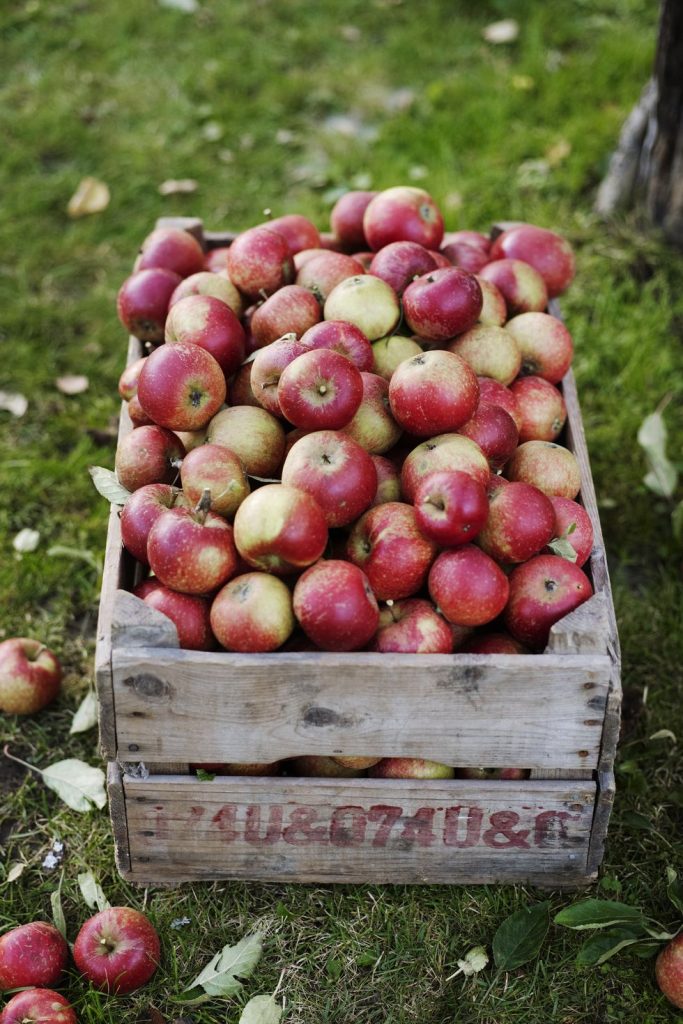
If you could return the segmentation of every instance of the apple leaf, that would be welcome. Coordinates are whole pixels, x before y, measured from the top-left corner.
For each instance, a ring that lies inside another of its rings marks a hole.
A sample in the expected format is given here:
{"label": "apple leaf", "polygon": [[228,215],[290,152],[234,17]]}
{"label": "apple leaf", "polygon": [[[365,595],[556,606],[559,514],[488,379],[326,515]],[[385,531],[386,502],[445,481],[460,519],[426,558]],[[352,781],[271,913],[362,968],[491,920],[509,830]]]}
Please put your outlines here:
{"label": "apple leaf", "polygon": [[108,207],[110,200],[110,193],[107,185],[103,182],[92,177],[86,177],[80,182],[76,191],[69,201],[67,207],[67,214],[73,219],[100,212]]}
{"label": "apple leaf", "polygon": [[79,812],[88,812],[94,806],[101,810],[106,805],[105,776],[103,770],[76,759],[66,759],[57,762],[40,772],[46,785],[56,793],[69,807]]}
{"label": "apple leaf", "polygon": [[649,741],[667,739],[676,745],[677,741],[676,734],[672,730],[666,729],[660,729],[649,736]]}
{"label": "apple leaf", "polygon": [[195,192],[198,187],[198,182],[193,179],[169,179],[161,183],[158,187],[159,193],[164,196],[179,194],[190,194]]}
{"label": "apple leaf", "polygon": [[239,1019],[239,1024],[279,1024],[283,1011],[272,995],[256,995],[246,1004]]}
{"label": "apple leaf", "polygon": [[581,947],[577,955],[576,964],[582,966],[596,966],[606,962],[621,950],[642,940],[642,936],[636,930],[623,927],[602,931],[588,938]]}
{"label": "apple leaf", "polygon": [[96,909],[100,911],[110,908],[111,905],[106,898],[102,889],[97,880],[92,872],[88,871],[78,874],[77,879],[80,890],[86,906],[90,909]]}
{"label": "apple leaf", "polygon": [[509,971],[523,965],[538,955],[549,926],[549,902],[545,901],[514,913],[503,922],[495,933],[492,944],[494,961],[499,970]]}
{"label": "apple leaf", "polygon": [[490,24],[485,27],[482,32],[483,38],[488,42],[492,44],[497,45],[514,42],[518,38],[519,32],[519,25],[517,21],[513,19],[504,19]]}
{"label": "apple leaf", "polygon": [[676,909],[683,915],[683,883],[678,877],[677,873],[672,867],[668,866],[666,870],[667,880],[667,896]]}
{"label": "apple leaf", "polygon": [[26,412],[28,408],[28,402],[26,398],[23,394],[0,391],[0,410],[7,411],[17,418],[22,417]]}
{"label": "apple leaf", "polygon": [[637,439],[640,446],[644,450],[649,467],[649,471],[644,478],[644,485],[654,493],[663,497],[671,497],[675,491],[678,480],[678,471],[666,454],[667,431],[662,412],[658,410],[645,418],[638,431]]}
{"label": "apple leaf", "polygon": [[87,731],[97,724],[98,714],[98,707],[97,696],[93,690],[89,690],[81,702],[73,717],[70,729],[68,734],[73,735]]}
{"label": "apple leaf", "polygon": [[55,926],[64,938],[67,939],[67,931],[65,918],[61,901],[61,888],[62,880],[60,879],[59,887],[50,894],[50,900],[51,904],[53,921]]}
{"label": "apple leaf", "polygon": [[23,528],[17,533],[13,539],[13,549],[20,554],[34,552],[40,543],[40,533],[36,530],[28,528]]}
{"label": "apple leaf", "polygon": [[245,937],[233,946],[227,945],[217,953],[200,973],[184,991],[188,992],[196,988],[202,988],[207,996],[232,996],[242,989],[240,978],[249,978],[261,956],[262,950],[262,932],[256,932]]}
{"label": "apple leaf", "polygon": [[15,862],[8,869],[6,880],[9,883],[16,881],[23,873],[27,865],[25,862]]}
{"label": "apple leaf", "polygon": [[579,930],[594,928],[608,928],[618,925],[643,925],[643,915],[640,909],[615,901],[595,899],[587,899],[563,909],[553,918],[556,924]]}
{"label": "apple leaf", "polygon": [[89,472],[95,487],[100,495],[113,504],[124,505],[132,493],[121,485],[115,473],[103,467],[95,466],[90,466]]}
{"label": "apple leaf", "polygon": [[561,537],[554,538],[547,544],[548,548],[555,554],[566,559],[573,563],[577,562],[577,552],[565,535]]}
{"label": "apple leaf", "polygon": [[89,386],[89,378],[83,375],[66,375],[56,379],[55,384],[56,388],[63,394],[69,396],[74,396],[82,393],[88,390]]}

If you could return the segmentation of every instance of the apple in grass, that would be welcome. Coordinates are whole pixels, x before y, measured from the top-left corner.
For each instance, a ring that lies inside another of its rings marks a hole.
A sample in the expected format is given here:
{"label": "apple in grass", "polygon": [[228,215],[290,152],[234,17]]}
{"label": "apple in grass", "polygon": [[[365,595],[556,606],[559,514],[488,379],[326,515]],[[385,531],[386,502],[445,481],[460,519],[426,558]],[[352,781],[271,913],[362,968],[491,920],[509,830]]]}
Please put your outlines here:
{"label": "apple in grass", "polygon": [[197,345],[211,354],[218,363],[227,379],[238,370],[245,357],[245,332],[237,316],[222,300],[209,295],[191,295],[176,303],[170,310],[165,324],[165,339],[167,343],[180,343]]}
{"label": "apple in grass", "polygon": [[138,385],[138,397],[143,410],[157,425],[172,430],[196,430],[206,425],[225,402],[226,394],[225,377],[220,365],[210,353],[198,345],[179,342],[160,346],[149,355],[141,372]]}
{"label": "apple in grass", "polygon": [[449,343],[448,350],[461,356],[474,371],[477,376],[485,376],[498,381],[504,385],[509,385],[519,375],[521,364],[521,354],[515,339],[504,327],[487,326],[479,324],[473,327]]}
{"label": "apple in grass", "polygon": [[398,296],[402,295],[405,289],[414,279],[436,269],[436,263],[433,257],[425,247],[417,243],[408,241],[396,241],[385,246],[374,255],[369,268],[369,273],[384,280],[395,291]]}
{"label": "apple in grass", "polygon": [[288,334],[258,350],[250,365],[250,384],[256,403],[275,416],[284,417],[278,395],[278,386],[283,370],[299,356],[308,351],[307,347],[292,334]]}
{"label": "apple in grass", "polygon": [[497,561],[504,564],[524,562],[542,550],[555,534],[555,513],[550,499],[534,486],[519,482],[514,482],[498,490],[490,499],[487,521],[478,538],[479,547]]}
{"label": "apple in grass", "polygon": [[477,546],[465,545],[456,549],[445,551],[438,556],[429,573],[428,586],[430,596],[441,612],[450,622],[462,626],[480,626],[492,621],[502,612],[506,605],[509,593],[508,578],[494,560]]}
{"label": "apple in grass", "polygon": [[567,449],[553,442],[532,440],[520,445],[506,466],[506,475],[510,481],[521,481],[535,486],[549,496],[560,496],[575,499],[581,488],[581,476],[578,462],[574,454]]}
{"label": "apple in grass", "polygon": [[307,636],[322,650],[333,651],[353,651],[364,647],[375,633],[379,618],[379,611],[376,599],[367,577],[358,567],[346,561],[333,559],[319,561],[304,572],[298,579],[294,589],[293,600],[294,614]]}
{"label": "apple in grass", "polygon": [[320,303],[314,294],[306,288],[295,284],[285,286],[265,300],[255,311],[251,320],[251,332],[256,346],[259,350],[287,334],[293,334],[297,337],[301,337],[314,325],[320,321],[322,314]]}
{"label": "apple in grass", "polygon": [[485,487],[466,473],[459,470],[443,470],[428,474],[420,482],[414,495],[414,505],[417,524],[422,533],[443,548],[469,543],[478,535],[484,526],[488,515],[489,505]]}
{"label": "apple in grass", "polygon": [[655,964],[655,976],[660,990],[675,1007],[683,1010],[683,934],[678,934],[664,947],[658,955]]}
{"label": "apple in grass", "polygon": [[74,962],[81,974],[97,988],[103,991],[118,994],[132,992],[147,983],[156,971],[160,958],[160,942],[156,930],[145,915],[131,907],[111,907],[93,916],[84,923],[76,938],[73,949]]}
{"label": "apple in grass", "polygon": [[154,523],[164,511],[173,507],[176,502],[179,492],[177,488],[165,483],[150,483],[135,490],[122,509],[120,516],[121,537],[124,547],[132,554],[135,559],[143,564],[147,564],[147,538]]}
{"label": "apple in grass", "polygon": [[[60,662],[54,653],[42,643],[31,638],[19,637],[0,641],[0,712],[23,715],[36,713],[52,702],[60,692],[62,673]],[[2,956],[0,952],[0,978]]]}
{"label": "apple in grass", "polygon": [[352,324],[341,320],[326,320],[314,325],[302,335],[300,340],[302,345],[309,349],[317,349],[324,348],[333,350],[349,358],[359,370],[367,372],[372,370],[374,361],[373,348],[367,338],[359,328]]}
{"label": "apple in grass", "polygon": [[557,317],[541,312],[526,312],[514,317],[506,323],[506,328],[515,339],[521,352],[521,374],[541,377],[550,382],[556,384],[562,379],[569,368],[573,358],[573,342],[571,334],[564,324]]}
{"label": "apple in grass", "polygon": [[156,343],[163,341],[165,323],[171,297],[182,279],[179,275],[163,268],[136,271],[125,280],[118,293],[117,300],[117,313],[120,321],[129,332],[142,341]]}
{"label": "apple in grass", "polygon": [[499,406],[507,412],[513,420],[518,432],[521,428],[522,418],[514,395],[510,388],[489,377],[478,376],[480,391],[480,404],[486,404]]}
{"label": "apple in grass", "polygon": [[480,277],[493,283],[504,297],[509,316],[530,311],[544,311],[548,303],[548,292],[544,281],[540,274],[528,264],[518,259],[502,259],[488,263],[479,273]]}
{"label": "apple in grass", "polygon": [[437,544],[422,533],[418,525],[415,511],[412,506],[401,502],[388,502],[369,509],[358,521],[349,535],[346,550],[347,557],[365,573],[377,598],[381,600],[397,600],[411,596],[422,588],[437,551]]}
{"label": "apple in grass", "polygon": [[390,381],[396,368],[404,361],[422,353],[422,347],[415,339],[400,335],[390,335],[372,343],[373,361],[371,369],[374,373]]}
{"label": "apple in grass", "polygon": [[371,778],[424,779],[451,779],[455,777],[455,771],[453,767],[435,761],[410,757],[403,758],[399,757],[393,757],[382,759],[367,772]]}
{"label": "apple in grass", "polygon": [[284,236],[288,244],[290,252],[293,256],[300,251],[320,246],[320,233],[313,223],[307,218],[300,214],[286,214],[270,220],[259,226],[275,231]]}
{"label": "apple in grass", "polygon": [[150,566],[155,576],[166,586],[183,593],[201,595],[210,593],[222,585],[237,572],[239,563],[232,527],[221,517],[209,511],[210,493],[207,489],[196,508],[176,507],[162,513],[151,528],[148,538],[147,553]]}
{"label": "apple in grass", "polygon": [[214,273],[207,271],[202,271],[182,280],[173,293],[169,303],[169,310],[184,298],[197,295],[209,296],[220,300],[226,304],[238,318],[244,313],[244,299],[238,290],[229,279],[222,267],[220,273]]}
{"label": "apple in grass", "polygon": [[244,652],[270,652],[278,649],[288,639],[295,627],[291,593],[288,587],[277,577],[260,571],[237,576],[226,584],[215,597],[211,606],[210,619],[213,632],[222,646],[229,651]]}
{"label": "apple in grass", "polygon": [[401,472],[401,488],[407,502],[414,502],[418,485],[429,474],[438,470],[460,470],[472,477],[484,486],[488,487],[491,474],[487,459],[477,444],[469,438],[457,433],[447,433],[430,438],[415,447],[405,458]]}
{"label": "apple in grass", "polygon": [[115,460],[115,471],[120,482],[128,491],[134,491],[148,483],[172,483],[177,478],[180,462],[185,454],[184,446],[174,432],[157,425],[143,425],[132,431],[119,442]]}
{"label": "apple in grass", "polygon": [[363,396],[360,406],[351,420],[343,429],[344,433],[354,440],[366,451],[372,454],[381,454],[393,448],[402,434],[402,429],[393,417],[389,401],[389,385],[384,378],[376,374],[362,372]]}
{"label": "apple in grass", "polygon": [[389,335],[399,323],[401,312],[398,296],[386,282],[370,274],[351,276],[336,286],[330,293],[325,302],[323,311],[325,320],[344,320],[356,326],[371,342]]}
{"label": "apple in grass", "polygon": [[370,201],[363,214],[363,232],[370,248],[376,251],[393,242],[400,241],[413,241],[429,249],[438,249],[442,241],[444,229],[442,214],[431,196],[423,189],[411,186],[397,186],[382,191]]}
{"label": "apple in grass", "polygon": [[378,193],[374,191],[364,190],[352,190],[347,192],[338,199],[331,210],[330,219],[331,230],[341,244],[351,250],[355,248],[365,248],[367,243],[363,227],[363,220],[365,212],[369,204]]}
{"label": "apple in grass", "polygon": [[490,259],[497,260],[504,258],[521,260],[532,266],[542,277],[546,285],[549,297],[554,297],[564,292],[570,285],[575,275],[575,260],[571,246],[568,241],[561,236],[547,229],[528,224],[520,224],[500,234],[494,241],[491,247]]}
{"label": "apple in grass", "polygon": [[223,445],[233,451],[241,461],[247,474],[259,478],[272,478],[279,475],[284,457],[285,443],[285,431],[280,421],[265,409],[248,406],[237,406],[219,411],[208,424],[207,439],[209,443]]}
{"label": "apple in grass", "polygon": [[[45,987],[57,984],[67,964],[68,956],[68,944],[57,928],[52,924],[40,921],[34,921],[6,931],[0,938],[0,991],[28,987]],[[0,647],[0,660],[2,657],[2,648],[16,641],[5,641]]]}
{"label": "apple in grass", "polygon": [[41,987],[34,987],[20,992],[13,996],[0,1013],[0,1024],[59,1024],[78,1024],[78,1020],[72,1007],[66,998],[59,993],[50,989]]}
{"label": "apple in grass", "polygon": [[453,647],[453,639],[450,626],[429,601],[415,598],[404,599],[381,607],[377,632],[370,649],[385,653],[402,653],[451,654]]}
{"label": "apple in grass", "polygon": [[357,519],[371,504],[377,491],[377,473],[370,455],[352,438],[340,432],[327,430],[309,433],[294,444],[285,460],[282,471],[282,484],[307,492],[314,498],[324,514],[327,525],[331,528],[345,526]]}
{"label": "apple in grass", "polygon": [[482,309],[482,293],[477,279],[471,274],[459,268],[451,267],[434,270],[418,278],[408,285],[403,294],[403,310],[406,322],[412,331],[421,337],[430,341],[445,341],[468,330],[476,324]]}
{"label": "apple in grass", "polygon": [[377,489],[371,507],[389,502],[401,502],[401,495],[400,474],[394,463],[387,458],[379,455],[372,455],[371,457],[377,473]]}
{"label": "apple in grass", "polygon": [[554,555],[539,554],[515,568],[509,578],[510,595],[504,614],[504,622],[507,629],[515,639],[534,650],[542,650],[547,642],[551,626],[592,596],[593,590],[590,582],[582,569],[564,558]]}
{"label": "apple in grass", "polygon": [[349,359],[330,349],[313,349],[299,356],[286,366],[279,379],[277,395],[283,415],[296,427],[309,430],[340,429],[349,423],[360,406],[363,395],[363,385],[360,372]]}
{"label": "apple in grass", "polygon": [[312,293],[323,303],[330,294],[339,284],[348,279],[365,273],[363,265],[352,257],[345,254],[328,251],[324,251],[310,259],[306,259],[303,265],[296,275],[296,284]]}
{"label": "apple in grass", "polygon": [[216,645],[210,622],[210,601],[202,596],[181,593],[165,586],[157,579],[146,579],[133,589],[133,593],[151,607],[165,615],[173,622],[177,630],[179,646],[183,649],[209,651],[215,649]]}
{"label": "apple in grass", "polygon": [[328,529],[323,511],[312,496],[306,492],[287,485],[270,484],[261,487],[248,496],[237,511],[234,524],[236,546],[243,559],[254,568],[279,575],[286,575],[311,565],[322,556],[328,541]]}
{"label": "apple in grass", "polygon": [[183,229],[175,228],[157,228],[146,237],[142,244],[136,266],[136,270],[163,268],[173,272],[184,278],[204,270],[204,252],[196,238]]}
{"label": "apple in grass", "polygon": [[240,504],[250,492],[250,486],[240,459],[232,450],[222,445],[204,444],[186,455],[181,467],[180,476],[183,491],[190,504],[197,505],[206,489],[210,490],[210,511],[226,518],[232,518]]}
{"label": "apple in grass", "polygon": [[479,401],[479,387],[475,373],[460,356],[441,350],[432,350],[421,354],[401,363],[394,372],[389,385],[389,400],[392,413],[397,422],[410,434],[420,437],[428,437],[456,430],[472,417]]}
{"label": "apple in grass", "polygon": [[554,441],[566,423],[567,411],[563,396],[556,386],[543,378],[535,376],[525,376],[520,378],[511,385],[511,391],[515,397],[522,421],[519,433],[520,444],[531,440]]}
{"label": "apple in grass", "polygon": [[[549,496],[555,515],[555,528],[553,540],[562,538],[570,544],[576,555],[575,564],[581,568],[589,558],[592,551],[594,539],[594,533],[591,520],[585,509],[579,504],[571,499],[559,496]],[[543,553],[557,553],[547,546]]]}
{"label": "apple in grass", "polygon": [[249,298],[253,300],[271,295],[280,288],[293,282],[295,275],[294,265],[287,240],[283,235],[267,227],[253,227],[238,235],[228,250],[227,259],[227,270],[229,278],[238,289]]}

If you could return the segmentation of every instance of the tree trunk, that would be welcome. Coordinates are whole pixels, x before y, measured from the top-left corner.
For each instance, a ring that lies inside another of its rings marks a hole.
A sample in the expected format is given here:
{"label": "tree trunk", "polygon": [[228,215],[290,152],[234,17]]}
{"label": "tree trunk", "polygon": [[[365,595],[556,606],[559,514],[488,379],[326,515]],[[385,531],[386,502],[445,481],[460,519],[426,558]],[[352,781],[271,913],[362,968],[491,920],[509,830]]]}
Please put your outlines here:
{"label": "tree trunk", "polygon": [[679,0],[663,0],[653,78],[646,85],[638,103],[624,124],[617,149],[611,160],[607,176],[601,184],[596,201],[596,211],[606,216],[618,209],[636,204],[642,204],[650,221],[662,230],[670,241],[683,247],[683,2]]}

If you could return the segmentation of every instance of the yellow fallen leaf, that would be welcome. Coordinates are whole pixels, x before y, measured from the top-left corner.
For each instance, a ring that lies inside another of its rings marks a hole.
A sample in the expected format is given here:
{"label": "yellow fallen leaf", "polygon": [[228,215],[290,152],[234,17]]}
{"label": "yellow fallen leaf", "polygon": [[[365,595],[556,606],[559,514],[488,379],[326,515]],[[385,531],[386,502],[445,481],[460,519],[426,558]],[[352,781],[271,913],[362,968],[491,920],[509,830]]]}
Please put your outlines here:
{"label": "yellow fallen leaf", "polygon": [[520,74],[512,76],[511,83],[513,88],[519,91],[529,91],[533,89],[535,85],[534,79],[527,75]]}
{"label": "yellow fallen leaf", "polygon": [[190,194],[195,192],[198,187],[197,181],[193,179],[170,179],[161,183],[158,187],[159,193],[164,196],[178,194]]}
{"label": "yellow fallen leaf", "polygon": [[82,375],[67,375],[56,379],[55,384],[58,390],[63,394],[70,396],[80,394],[88,390],[89,385],[89,381],[87,377]]}
{"label": "yellow fallen leaf", "polygon": [[67,208],[68,215],[75,219],[91,214],[100,212],[108,207],[110,200],[110,194],[107,184],[91,177],[86,177],[80,183],[76,191],[69,201]]}
{"label": "yellow fallen leaf", "polygon": [[555,167],[565,160],[570,154],[572,150],[572,144],[565,139],[561,139],[546,149],[545,156],[551,167]]}
{"label": "yellow fallen leaf", "polygon": [[488,42],[494,44],[501,44],[513,42],[516,40],[519,34],[519,25],[517,21],[513,19],[505,19],[490,24],[484,28],[482,34],[484,39]]}

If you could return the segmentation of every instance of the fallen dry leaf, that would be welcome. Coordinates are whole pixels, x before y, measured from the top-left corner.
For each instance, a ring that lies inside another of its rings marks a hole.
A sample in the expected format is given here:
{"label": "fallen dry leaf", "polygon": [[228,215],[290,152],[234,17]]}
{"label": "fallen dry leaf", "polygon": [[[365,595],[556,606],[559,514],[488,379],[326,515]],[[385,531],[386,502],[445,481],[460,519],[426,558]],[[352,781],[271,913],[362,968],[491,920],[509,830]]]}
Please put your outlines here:
{"label": "fallen dry leaf", "polygon": [[76,191],[69,201],[67,208],[68,215],[74,219],[103,211],[110,203],[110,194],[108,186],[104,183],[92,177],[86,177],[80,183]]}
{"label": "fallen dry leaf", "polygon": [[193,179],[170,179],[161,183],[158,188],[159,193],[164,196],[179,194],[190,194],[195,192],[198,187],[198,182]]}
{"label": "fallen dry leaf", "polygon": [[15,536],[13,540],[13,549],[21,554],[35,551],[39,544],[40,540],[40,535],[39,531],[29,528],[22,528]]}
{"label": "fallen dry leaf", "polygon": [[565,139],[561,139],[549,147],[545,152],[545,156],[551,167],[555,167],[565,160],[570,154],[572,150],[572,144]]}
{"label": "fallen dry leaf", "polygon": [[529,91],[533,89],[535,85],[534,79],[527,75],[514,75],[511,80],[512,87],[516,90],[521,91]]}
{"label": "fallen dry leaf", "polygon": [[28,402],[24,395],[18,393],[0,392],[0,409],[9,412],[16,417],[22,417],[28,409]]}
{"label": "fallen dry leaf", "polygon": [[67,375],[56,379],[55,384],[58,390],[63,394],[70,396],[81,394],[89,389],[89,381],[87,377],[82,375]]}
{"label": "fallen dry leaf", "polygon": [[513,42],[518,38],[519,32],[519,25],[517,21],[513,19],[505,19],[490,24],[484,28],[482,34],[484,39],[488,42],[494,44],[503,44]]}
{"label": "fallen dry leaf", "polygon": [[26,867],[26,864],[22,862],[15,862],[10,867],[7,874],[7,881],[11,883],[17,880],[23,873]]}

